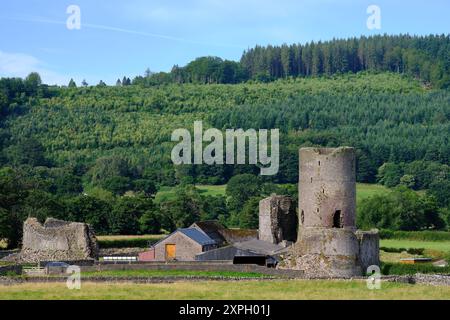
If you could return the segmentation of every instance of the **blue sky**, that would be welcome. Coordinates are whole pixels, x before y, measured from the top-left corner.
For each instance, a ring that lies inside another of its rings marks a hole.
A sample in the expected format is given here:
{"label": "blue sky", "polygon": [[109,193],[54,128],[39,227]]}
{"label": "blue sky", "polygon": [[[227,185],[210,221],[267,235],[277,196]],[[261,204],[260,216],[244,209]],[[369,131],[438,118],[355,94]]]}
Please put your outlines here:
{"label": "blue sky", "polygon": [[[413,34],[450,33],[450,1],[446,0],[370,0],[201,0],[98,0],[94,1],[82,0],[59,1],[49,0],[0,0],[0,77],[25,76],[30,72],[38,71],[46,83],[66,84],[71,77],[79,83],[84,78],[92,85],[102,80],[110,84],[125,75],[132,77],[143,73],[147,67],[154,71],[169,71],[174,64],[182,66],[197,57],[211,55],[233,60],[238,60],[244,50],[257,45],[305,42],[383,33],[391,34],[408,33]],[[366,25],[368,16],[367,7],[372,4],[381,7],[382,30],[369,30]],[[81,30],[67,30],[66,23],[69,16],[66,12],[68,5],[78,5],[81,10]]]}

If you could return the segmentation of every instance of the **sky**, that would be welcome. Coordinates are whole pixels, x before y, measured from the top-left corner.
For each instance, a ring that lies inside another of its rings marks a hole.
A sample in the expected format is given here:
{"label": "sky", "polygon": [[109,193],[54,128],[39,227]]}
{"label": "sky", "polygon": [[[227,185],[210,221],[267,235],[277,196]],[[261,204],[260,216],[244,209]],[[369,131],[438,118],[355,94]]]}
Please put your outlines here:
{"label": "sky", "polygon": [[[45,83],[66,85],[72,77],[78,84],[85,78],[89,84],[96,84],[101,80],[113,85],[118,78],[142,75],[147,68],[155,72],[170,71],[173,65],[183,66],[197,57],[206,56],[216,56],[231,60],[239,60],[244,50],[259,45],[277,45],[343,38],[364,35],[409,33],[420,35],[450,33],[450,0],[369,0],[183,0],[57,0],[0,0],[0,77],[24,77],[31,72],[39,72]],[[366,26],[370,14],[366,12],[370,5],[378,5],[381,15],[381,29],[370,29]],[[66,24],[72,14],[66,11],[72,4],[80,9],[80,29],[69,29]]]}

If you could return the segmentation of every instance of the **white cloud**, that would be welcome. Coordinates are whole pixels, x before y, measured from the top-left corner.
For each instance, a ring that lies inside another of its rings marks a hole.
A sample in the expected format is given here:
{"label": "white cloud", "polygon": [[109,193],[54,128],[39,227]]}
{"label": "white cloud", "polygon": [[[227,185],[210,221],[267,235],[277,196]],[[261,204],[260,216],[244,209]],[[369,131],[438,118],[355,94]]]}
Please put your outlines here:
{"label": "white cloud", "polygon": [[19,77],[23,78],[27,76],[30,72],[38,72],[40,75],[44,83],[51,84],[67,84],[70,79],[69,78],[47,68],[45,64],[41,61],[35,57],[31,55],[20,53],[9,53],[0,51],[0,77]]}

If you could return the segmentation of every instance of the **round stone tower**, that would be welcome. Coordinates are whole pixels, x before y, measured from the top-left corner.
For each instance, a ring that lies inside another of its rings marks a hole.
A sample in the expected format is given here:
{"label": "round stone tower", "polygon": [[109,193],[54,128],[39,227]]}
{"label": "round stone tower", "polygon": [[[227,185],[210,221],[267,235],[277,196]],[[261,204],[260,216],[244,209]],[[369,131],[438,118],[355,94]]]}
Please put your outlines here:
{"label": "round stone tower", "polygon": [[345,147],[336,149],[326,148],[304,148],[300,150],[299,197],[299,210],[300,226],[306,227],[341,228],[355,230],[356,189],[355,172],[355,150],[352,148]]}
{"label": "round stone tower", "polygon": [[356,208],[355,149],[346,147],[333,149],[329,148],[305,148],[300,150],[299,197],[299,231],[298,240],[294,247],[295,255],[295,268],[304,271],[307,276],[318,277],[351,277],[361,275],[361,269],[359,261],[359,243],[356,235],[355,214]]}

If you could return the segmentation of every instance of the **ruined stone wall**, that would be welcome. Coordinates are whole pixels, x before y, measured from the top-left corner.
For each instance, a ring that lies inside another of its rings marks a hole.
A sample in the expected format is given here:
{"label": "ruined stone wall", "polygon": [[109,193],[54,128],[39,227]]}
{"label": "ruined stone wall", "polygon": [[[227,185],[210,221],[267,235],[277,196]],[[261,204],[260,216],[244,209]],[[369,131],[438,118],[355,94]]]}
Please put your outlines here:
{"label": "ruined stone wall", "polygon": [[359,259],[363,274],[367,272],[368,267],[375,265],[376,266],[380,266],[379,247],[379,234],[378,230],[367,231],[363,231],[357,230],[356,234],[359,244]]}
{"label": "ruined stone wall", "polygon": [[36,218],[29,218],[24,222],[23,233],[22,249],[18,256],[19,260],[26,262],[51,261],[67,261],[91,259],[96,259],[98,255],[98,247],[94,231],[88,225],[83,223],[67,222],[54,219],[48,219],[43,226]]}
{"label": "ruined stone wall", "polygon": [[345,147],[336,149],[328,148],[302,148],[299,153],[300,157],[299,188],[299,208],[300,222],[303,227],[319,227],[332,228],[335,223],[334,217],[336,213],[340,213],[340,224],[345,228],[355,229],[356,188],[355,159],[355,150],[352,148]]}
{"label": "ruined stone wall", "polygon": [[259,240],[267,241],[274,244],[278,244],[284,241],[290,241],[295,242],[297,237],[298,218],[291,198],[287,196],[271,196],[261,201],[259,205]]}
{"label": "ruined stone wall", "polygon": [[291,255],[288,267],[297,270],[303,270],[307,276],[333,277],[351,277],[361,275],[362,272],[358,262],[359,248],[358,240],[353,231],[344,229],[304,228],[301,232],[301,237],[293,248],[294,255]]}

